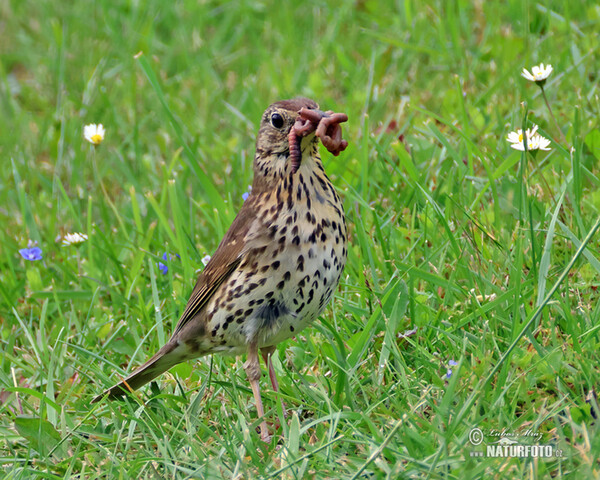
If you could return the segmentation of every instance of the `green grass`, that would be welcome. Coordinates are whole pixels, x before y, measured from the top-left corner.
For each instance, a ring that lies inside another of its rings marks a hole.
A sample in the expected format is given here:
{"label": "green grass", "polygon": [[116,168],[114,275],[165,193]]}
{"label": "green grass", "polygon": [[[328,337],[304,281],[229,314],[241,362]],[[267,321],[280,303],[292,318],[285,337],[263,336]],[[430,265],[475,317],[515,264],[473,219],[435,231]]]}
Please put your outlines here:
{"label": "green grass", "polygon": [[[332,479],[593,477],[600,470],[597,402],[585,400],[600,383],[599,239],[594,234],[600,214],[600,142],[597,38],[600,10],[596,2],[341,1],[273,2],[262,1],[202,2],[58,2],[0,1],[0,263],[0,459],[3,478],[298,478]],[[285,418],[264,374],[262,384],[268,419],[280,425],[270,445],[258,440],[256,414],[241,359],[214,356],[181,365],[140,391],[137,401],[89,404],[92,397],[139,364],[166,341],[186,302],[203,256],[212,253],[234,217],[249,184],[259,115],[271,101],[301,95],[312,97],[324,107],[349,114],[344,134],[351,146],[337,159],[323,149],[325,168],[343,196],[350,229],[349,260],[334,302],[314,326],[280,345],[274,359],[289,417]],[[472,457],[469,433],[474,428],[521,433],[531,430],[542,435],[538,443],[520,437],[522,443],[556,446],[564,456],[550,459]],[[510,148],[505,136],[525,123],[552,140],[552,151],[526,156]],[[519,76],[521,69],[542,62],[555,66],[545,88],[560,131],[551,118],[539,88]],[[95,151],[81,138],[84,124],[104,123],[107,137]],[[43,249],[43,261],[27,262],[17,253],[31,238]],[[90,236],[80,248],[60,246],[60,237],[78,230]],[[156,264],[164,252],[175,254],[164,276]]]}

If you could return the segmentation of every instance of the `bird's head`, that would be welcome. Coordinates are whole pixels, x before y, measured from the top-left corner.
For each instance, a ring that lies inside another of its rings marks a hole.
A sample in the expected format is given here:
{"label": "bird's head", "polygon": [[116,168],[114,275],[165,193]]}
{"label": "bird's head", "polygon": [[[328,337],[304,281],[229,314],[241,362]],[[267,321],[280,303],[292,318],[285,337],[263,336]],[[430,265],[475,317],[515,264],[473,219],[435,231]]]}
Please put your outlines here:
{"label": "bird's head", "polygon": [[336,155],[346,147],[347,142],[341,138],[341,130],[339,123],[346,121],[348,117],[344,114],[337,114],[330,111],[326,112],[320,111],[317,103],[307,98],[296,98],[276,102],[269,106],[263,114],[257,139],[256,152],[254,162],[255,184],[253,188],[257,187],[268,188],[287,177],[295,174],[303,164],[306,169],[315,168],[315,163],[320,161],[317,145],[319,137],[330,152]]}
{"label": "bird's head", "polygon": [[[291,173],[290,144],[290,135],[299,117],[299,113],[303,108],[321,113],[316,102],[306,98],[298,98],[276,102],[266,109],[262,117],[257,139],[255,163],[255,175],[262,174],[266,176],[280,176]],[[303,139],[301,147],[305,149],[309,145],[318,143],[313,134],[317,126],[308,129]],[[292,154],[295,147],[292,143]]]}

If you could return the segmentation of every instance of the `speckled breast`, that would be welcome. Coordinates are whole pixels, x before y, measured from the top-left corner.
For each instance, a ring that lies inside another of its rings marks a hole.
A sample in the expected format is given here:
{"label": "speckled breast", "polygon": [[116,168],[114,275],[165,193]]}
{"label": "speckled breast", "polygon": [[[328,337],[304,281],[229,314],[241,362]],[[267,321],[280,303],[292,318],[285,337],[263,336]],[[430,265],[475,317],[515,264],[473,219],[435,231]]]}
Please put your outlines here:
{"label": "speckled breast", "polygon": [[274,345],[296,334],[317,318],[331,299],[340,279],[347,258],[347,236],[344,212],[340,199],[321,167],[314,174],[303,170],[288,179],[264,201],[272,204],[264,218],[257,220],[257,224],[249,231],[247,241],[251,246],[246,259],[216,294],[207,310],[214,312],[207,329],[212,351],[232,354],[243,353],[251,342],[255,342],[261,347]]}

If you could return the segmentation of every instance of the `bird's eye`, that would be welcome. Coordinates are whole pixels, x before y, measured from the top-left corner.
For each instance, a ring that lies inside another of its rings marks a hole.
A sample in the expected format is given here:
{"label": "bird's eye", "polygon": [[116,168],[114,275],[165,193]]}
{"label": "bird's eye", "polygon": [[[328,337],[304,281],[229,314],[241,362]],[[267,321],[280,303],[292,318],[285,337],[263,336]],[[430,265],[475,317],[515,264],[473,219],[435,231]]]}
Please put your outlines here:
{"label": "bird's eye", "polygon": [[273,113],[271,116],[271,123],[275,128],[279,129],[283,126],[284,122],[284,120],[282,116],[278,113]]}

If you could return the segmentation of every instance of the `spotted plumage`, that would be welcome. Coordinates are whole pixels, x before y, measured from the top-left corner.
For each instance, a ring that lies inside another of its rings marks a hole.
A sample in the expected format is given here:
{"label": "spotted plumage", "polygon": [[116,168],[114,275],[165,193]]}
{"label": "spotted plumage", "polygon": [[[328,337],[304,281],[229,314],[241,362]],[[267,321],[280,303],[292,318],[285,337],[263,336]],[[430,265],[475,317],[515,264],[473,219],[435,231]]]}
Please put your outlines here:
{"label": "spotted plumage", "polygon": [[[325,172],[318,151],[318,139],[315,135],[318,119],[331,118],[328,113],[321,112],[313,101],[301,98],[274,103],[263,114],[257,139],[252,190],[225,236],[200,276],[170,340],[142,367],[95,399],[119,396],[148,382],[177,363],[211,353],[235,355],[249,353],[245,366],[255,395],[259,415],[263,415],[258,385],[260,370],[257,353],[260,348],[268,365],[274,389],[277,385],[269,355],[278,343],[296,334],[316,319],[330,300],[340,280],[347,256],[347,235],[345,217],[341,201]],[[262,438],[268,438],[264,420],[261,429]],[[338,120],[327,124],[339,129]]]}

